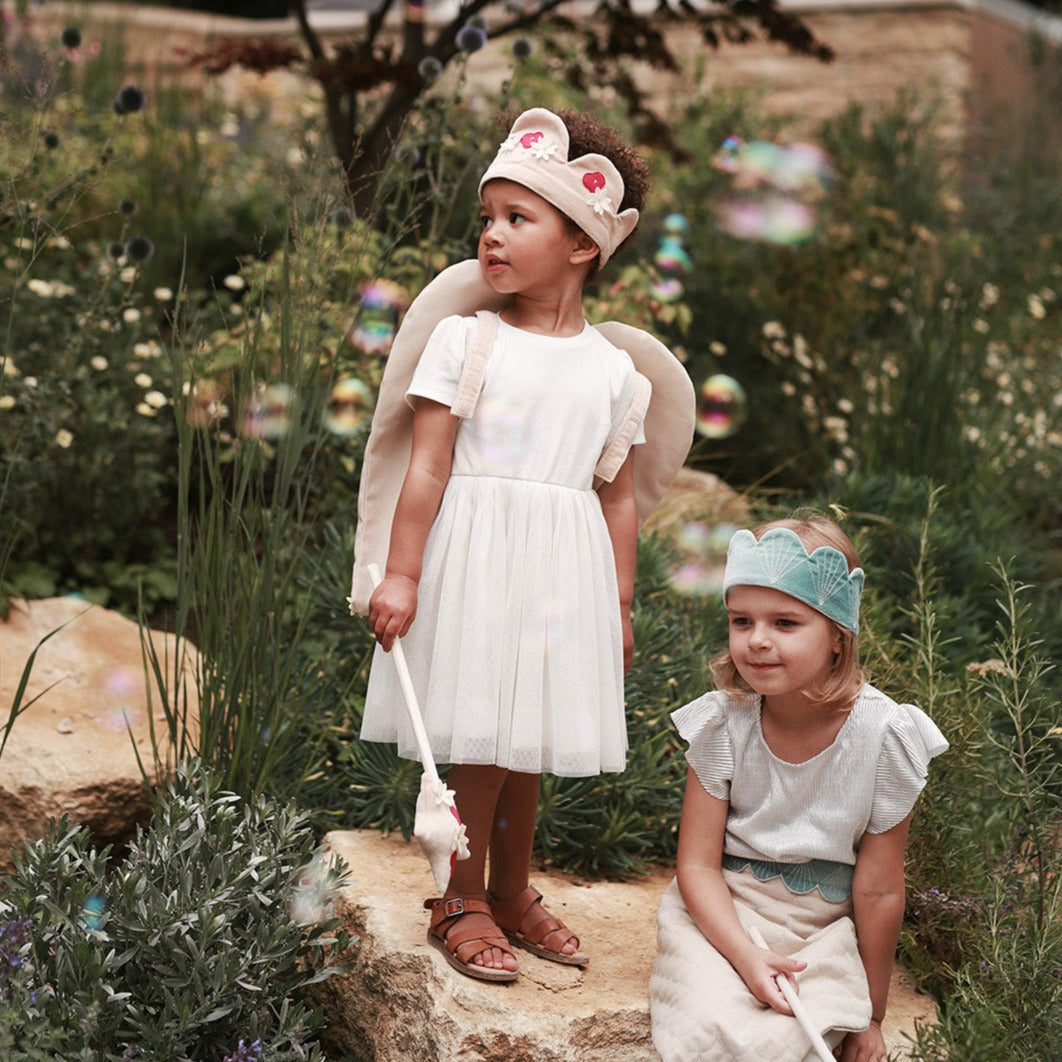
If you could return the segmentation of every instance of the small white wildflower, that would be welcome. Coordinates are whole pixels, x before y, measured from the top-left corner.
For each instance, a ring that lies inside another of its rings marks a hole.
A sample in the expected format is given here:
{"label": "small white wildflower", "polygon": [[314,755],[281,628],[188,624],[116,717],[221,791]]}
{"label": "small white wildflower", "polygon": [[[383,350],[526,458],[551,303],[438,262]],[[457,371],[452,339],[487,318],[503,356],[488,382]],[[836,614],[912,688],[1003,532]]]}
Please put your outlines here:
{"label": "small white wildflower", "polygon": [[46,246],[50,248],[65,250],[71,249],[72,245],[68,238],[60,234],[50,237],[46,242]]}
{"label": "small white wildflower", "polygon": [[35,245],[33,240],[25,237],[18,237],[15,241],[15,245],[18,249],[27,250],[33,250]]}
{"label": "small white wildflower", "polygon": [[986,309],[992,307],[998,303],[1000,295],[1000,290],[997,285],[990,283],[985,283],[982,288],[980,303],[981,308]]}
{"label": "small white wildflower", "polygon": [[5,394],[0,396],[0,410],[7,410],[13,408],[16,404],[13,395]]}
{"label": "small white wildflower", "polygon": [[1027,299],[1027,304],[1029,313],[1034,319],[1041,320],[1046,316],[1046,310],[1042,298],[1037,294],[1030,294]]}
{"label": "small white wildflower", "polygon": [[725,344],[717,340],[713,340],[709,345],[709,352],[716,356],[724,356],[727,352],[727,348]]}
{"label": "small white wildflower", "polygon": [[158,343],[153,340],[135,343],[132,351],[136,357],[143,359],[150,359],[157,358],[162,354],[162,349]]}
{"label": "small white wildflower", "polygon": [[158,409],[164,407],[168,401],[165,395],[155,389],[146,393],[144,397],[144,402],[153,408]]}
{"label": "small white wildflower", "polygon": [[141,318],[141,313],[138,308],[131,307],[124,309],[122,316],[124,321],[129,324],[138,322]]}
{"label": "small white wildflower", "polygon": [[31,278],[26,285],[27,289],[40,297],[46,298],[51,297],[54,293],[53,285],[46,281],[36,278]]}
{"label": "small white wildflower", "polygon": [[286,160],[289,166],[299,166],[306,162],[306,154],[301,147],[293,146],[288,151],[286,155]]}
{"label": "small white wildflower", "polygon": [[136,412],[140,415],[147,418],[155,417],[157,415],[157,411],[145,402],[140,402],[135,408]]}
{"label": "small white wildflower", "polygon": [[122,282],[127,283],[133,282],[136,278],[137,274],[137,270],[135,266],[126,266],[121,270],[119,275]]}
{"label": "small white wildflower", "polygon": [[134,382],[140,387],[145,389],[150,388],[153,384],[153,380],[151,376],[146,373],[138,373],[134,378]]}
{"label": "small white wildflower", "polygon": [[223,283],[225,287],[232,291],[241,291],[246,287],[246,283],[244,279],[237,274],[230,274],[224,278]]}
{"label": "small white wildflower", "polygon": [[837,401],[837,407],[839,411],[845,414],[851,414],[854,410],[854,405],[850,399],[842,398]]}
{"label": "small white wildflower", "polygon": [[975,331],[980,334],[985,334],[989,331],[990,327],[987,321],[982,318],[977,318],[972,322],[972,326]]}
{"label": "small white wildflower", "polygon": [[766,339],[784,338],[786,334],[785,329],[780,322],[773,320],[765,323],[762,328],[762,334]]}
{"label": "small white wildflower", "polygon": [[173,292],[169,287],[159,286],[153,292],[155,299],[161,302],[167,302],[173,300]]}
{"label": "small white wildflower", "polygon": [[66,429],[60,429],[55,436],[55,441],[57,445],[64,449],[69,448],[73,441],[73,436],[71,432]]}
{"label": "small white wildflower", "polygon": [[54,281],[52,284],[54,296],[60,298],[69,296],[76,293],[76,288],[61,281]]}
{"label": "small white wildflower", "polygon": [[31,375],[28,375],[23,378],[23,383],[27,388],[34,389],[38,386],[38,381],[36,377]]}
{"label": "small white wildflower", "polygon": [[95,355],[90,360],[90,366],[97,371],[103,371],[107,369],[109,364],[107,358],[101,355]]}
{"label": "small white wildflower", "polygon": [[3,357],[3,372],[6,377],[17,377],[19,374],[16,364],[10,357]]}

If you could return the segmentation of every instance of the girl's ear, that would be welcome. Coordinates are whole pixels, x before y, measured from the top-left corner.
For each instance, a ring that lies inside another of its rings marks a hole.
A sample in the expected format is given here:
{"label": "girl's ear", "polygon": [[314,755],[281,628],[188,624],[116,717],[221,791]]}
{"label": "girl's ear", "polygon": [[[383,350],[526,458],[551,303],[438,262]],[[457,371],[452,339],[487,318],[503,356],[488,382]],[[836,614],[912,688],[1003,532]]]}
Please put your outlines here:
{"label": "girl's ear", "polygon": [[571,264],[578,265],[590,263],[600,254],[600,250],[596,243],[584,232],[580,230],[576,235],[569,254],[569,260]]}

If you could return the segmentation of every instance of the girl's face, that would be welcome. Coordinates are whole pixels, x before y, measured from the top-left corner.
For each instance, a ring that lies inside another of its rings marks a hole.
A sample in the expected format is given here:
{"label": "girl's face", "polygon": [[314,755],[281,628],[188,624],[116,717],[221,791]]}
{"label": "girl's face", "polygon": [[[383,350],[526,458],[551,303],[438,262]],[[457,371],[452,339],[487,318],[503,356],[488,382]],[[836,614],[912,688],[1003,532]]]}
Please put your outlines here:
{"label": "girl's face", "polygon": [[478,261],[485,277],[493,289],[501,294],[533,295],[556,287],[564,272],[572,267],[572,256],[587,240],[578,232],[574,232],[562,213],[536,193],[512,181],[497,178],[486,183],[481,196],[481,232],[478,245]]}
{"label": "girl's face", "polygon": [[729,619],[729,652],[739,673],[752,690],[776,704],[787,698],[803,699],[801,691],[821,683],[828,677],[840,648],[840,635],[835,624],[820,612],[785,593],[768,587],[738,585],[729,588],[726,605]]}

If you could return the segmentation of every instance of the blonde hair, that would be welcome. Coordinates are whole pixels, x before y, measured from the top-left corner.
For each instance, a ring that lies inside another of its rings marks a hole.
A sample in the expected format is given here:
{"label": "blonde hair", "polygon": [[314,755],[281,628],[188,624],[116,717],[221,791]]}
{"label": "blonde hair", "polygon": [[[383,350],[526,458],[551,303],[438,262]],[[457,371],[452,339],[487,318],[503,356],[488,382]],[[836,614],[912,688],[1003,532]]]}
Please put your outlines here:
{"label": "blonde hair", "polygon": [[[821,684],[803,691],[806,696],[820,703],[826,709],[847,712],[852,708],[865,679],[859,656],[857,634],[829,619],[840,644],[828,677]],[[820,514],[812,514],[769,521],[751,529],[757,539],[773,528],[787,528],[797,535],[809,553],[822,546],[834,547],[843,555],[850,571],[861,566],[857,551],[849,538],[834,521]],[[754,693],[740,674],[727,648],[710,661],[710,669],[718,688],[726,692],[745,694]]]}

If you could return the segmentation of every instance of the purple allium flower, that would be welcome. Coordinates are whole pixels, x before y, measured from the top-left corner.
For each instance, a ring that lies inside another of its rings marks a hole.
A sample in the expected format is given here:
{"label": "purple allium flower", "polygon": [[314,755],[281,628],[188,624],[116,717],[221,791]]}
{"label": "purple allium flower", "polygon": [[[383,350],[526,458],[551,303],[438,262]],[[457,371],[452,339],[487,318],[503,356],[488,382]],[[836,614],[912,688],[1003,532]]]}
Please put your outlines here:
{"label": "purple allium flower", "polygon": [[487,42],[488,36],[486,30],[481,26],[470,23],[462,27],[458,32],[456,38],[456,44],[463,51],[471,53],[482,49]]}
{"label": "purple allium flower", "polygon": [[132,113],[142,110],[146,104],[146,94],[139,87],[132,85],[125,85],[114,98],[112,106],[116,114],[121,115]]}
{"label": "purple allium flower", "polygon": [[80,29],[73,27],[67,27],[62,32],[60,36],[60,40],[63,46],[68,49],[74,49],[79,47],[82,42],[82,35]]}
{"label": "purple allium flower", "polygon": [[442,72],[443,66],[439,59],[433,56],[425,56],[419,63],[417,68],[419,76],[426,82],[432,82],[437,79]]}
{"label": "purple allium flower", "polygon": [[129,198],[125,198],[120,201],[118,208],[120,213],[125,216],[130,217],[134,215],[137,211],[137,205],[135,201]]}
{"label": "purple allium flower", "polygon": [[520,59],[525,59],[531,56],[534,49],[533,42],[527,38],[520,37],[515,39],[512,45],[512,53],[515,58]]}
{"label": "purple allium flower", "polygon": [[44,146],[49,150],[54,150],[58,148],[60,143],[60,140],[57,134],[53,132],[46,132],[43,137]]}
{"label": "purple allium flower", "polygon": [[152,256],[155,249],[153,242],[147,236],[137,235],[130,238],[126,243],[124,247],[125,256],[134,262],[147,262]]}
{"label": "purple allium flower", "polygon": [[123,243],[119,241],[113,241],[109,243],[107,252],[110,257],[115,260],[119,259],[124,255],[125,251]]}

